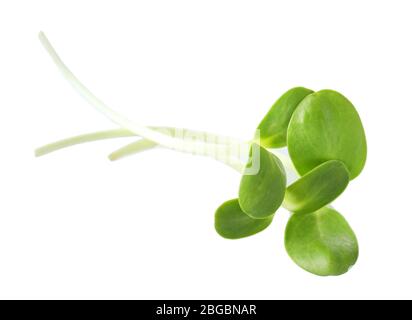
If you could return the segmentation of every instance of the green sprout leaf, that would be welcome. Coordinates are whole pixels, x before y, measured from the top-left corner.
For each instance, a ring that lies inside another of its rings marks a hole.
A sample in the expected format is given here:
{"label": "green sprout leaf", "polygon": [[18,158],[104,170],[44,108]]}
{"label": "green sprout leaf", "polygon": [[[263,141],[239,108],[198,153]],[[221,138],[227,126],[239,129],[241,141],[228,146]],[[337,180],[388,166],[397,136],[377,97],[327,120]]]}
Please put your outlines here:
{"label": "green sprout leaf", "polygon": [[218,208],[215,214],[215,228],[218,234],[227,239],[238,239],[251,236],[264,230],[270,225],[273,219],[273,216],[265,219],[253,219],[243,212],[239,205],[238,199],[234,199],[225,202]]}
{"label": "green sprout leaf", "polygon": [[280,97],[273,105],[261,122],[258,127],[260,131],[260,142],[262,146],[269,148],[278,148],[286,146],[287,129],[293,113],[299,104],[305,97],[313,92],[312,90],[301,87],[296,87],[289,90]]}
{"label": "green sprout leaf", "polygon": [[351,228],[342,215],[333,209],[325,207],[315,212],[306,214],[293,214],[288,223],[286,228],[285,239],[285,246],[288,253],[292,260],[303,269],[311,273],[321,276],[337,276],[345,273],[356,263],[358,256],[358,245],[356,237]]}
{"label": "green sprout leaf", "polygon": [[314,212],[335,200],[346,188],[349,182],[349,173],[343,162],[336,160],[330,160],[320,165],[289,186],[286,190],[283,206],[291,212],[300,213]]}
{"label": "green sprout leaf", "polygon": [[[252,218],[258,219],[271,217],[281,205],[285,195],[286,183],[285,171],[281,162],[277,157],[261,146],[258,147],[260,158],[260,165],[258,173],[254,175],[243,175],[240,183],[239,194],[239,203],[242,210]],[[251,154],[251,158],[255,155]],[[253,149],[253,144],[251,149]]]}
{"label": "green sprout leaf", "polygon": [[351,102],[338,92],[330,90],[324,90],[308,95],[299,105],[292,117],[289,125],[287,134],[289,154],[299,174],[303,175],[327,160],[339,160],[344,162],[350,173],[351,180],[358,176],[363,169],[366,159],[367,148],[364,130],[358,114]]}

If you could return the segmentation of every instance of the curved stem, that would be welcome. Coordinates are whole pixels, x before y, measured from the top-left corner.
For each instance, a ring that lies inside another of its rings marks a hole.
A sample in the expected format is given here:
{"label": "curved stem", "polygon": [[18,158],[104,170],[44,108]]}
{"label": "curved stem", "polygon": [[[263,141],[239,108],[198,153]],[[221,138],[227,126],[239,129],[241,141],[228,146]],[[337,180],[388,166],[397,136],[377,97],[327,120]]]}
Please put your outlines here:
{"label": "curved stem", "polygon": [[[115,161],[141,152],[153,149],[159,145],[149,140],[145,139],[142,139],[137,141],[130,143],[123,147],[118,149],[111,153],[108,157],[111,161]],[[244,166],[237,158],[231,157],[227,163],[229,165],[234,169],[240,173],[243,173]],[[220,160],[217,157],[216,160]]]}
{"label": "curved stem", "polygon": [[270,149],[272,153],[276,155],[281,161],[286,171],[287,183],[289,185],[296,181],[298,179],[299,175],[289,155],[279,152],[273,150],[275,149]]}
{"label": "curved stem", "polygon": [[[121,129],[114,129],[95,132],[79,135],[63,139],[40,147],[35,150],[35,156],[42,156],[55,151],[68,147],[83,143],[113,138],[137,136],[136,134],[126,129],[119,128]],[[153,130],[158,131],[178,139],[184,139],[193,138],[199,141],[203,141],[205,144],[218,145],[234,145],[241,144],[240,140],[229,137],[217,135],[212,133],[199,131],[195,130],[167,127],[149,126]]]}
{"label": "curved stem", "polygon": [[158,145],[150,140],[142,139],[128,144],[117,150],[111,153],[108,157],[111,161],[115,161],[128,156],[154,148]]}
{"label": "curved stem", "polygon": [[[35,156],[42,156],[61,149],[79,144],[106,139],[125,137],[132,137],[137,135],[127,129],[113,129],[111,130],[99,131],[75,136],[63,139],[40,147],[35,150]],[[241,143],[236,139],[205,132],[187,129],[183,129],[167,127],[150,127],[154,130],[166,133],[179,139],[186,139],[190,137],[204,141],[204,146],[213,148],[217,145],[223,145],[228,151],[230,147],[235,147]],[[159,144],[147,139],[142,139],[131,143],[115,151],[109,155],[109,159],[113,161],[156,147]],[[237,156],[230,155],[222,157],[216,154],[213,158],[224,163],[242,173],[244,166]],[[189,150],[185,151],[197,154],[195,148],[191,151]]]}
{"label": "curved stem", "polygon": [[40,147],[35,150],[35,154],[37,157],[42,156],[47,154],[64,148],[83,143],[101,140],[115,138],[135,136],[134,134],[129,131],[125,129],[113,129],[109,130],[96,132],[84,134],[68,138],[51,143]]}
{"label": "curved stem", "polygon": [[[42,44],[58,68],[66,79],[79,94],[88,102],[109,119],[123,128],[128,130],[142,137],[152,141],[164,147],[184,152],[191,152],[198,147],[198,144],[195,145],[192,141],[188,141],[174,138],[141,125],[127,118],[111,109],[92,93],[70,70],[61,59],[43,32],[39,32],[39,38]],[[228,159],[224,158],[219,159],[215,154],[221,154],[227,152],[227,149],[225,145],[216,145],[212,147],[205,148],[204,156],[208,156],[217,159],[222,162],[231,166],[233,166]]]}
{"label": "curved stem", "polygon": [[[101,140],[115,138],[137,136],[132,131],[120,128],[89,133],[66,138],[40,147],[35,150],[35,155],[39,157],[58,150],[79,144]],[[189,137],[199,137],[207,144],[219,144],[228,146],[241,144],[240,140],[229,137],[217,135],[212,133],[186,129],[167,127],[150,126],[151,129],[168,134],[181,139]],[[157,144],[149,140],[143,139],[131,143],[115,151],[109,155],[109,159],[113,161],[147,150],[154,148]],[[280,158],[287,172],[288,183],[295,181],[298,175],[289,156],[271,149],[271,152]],[[230,160],[231,164],[230,166],[241,172],[242,165],[232,157]]]}

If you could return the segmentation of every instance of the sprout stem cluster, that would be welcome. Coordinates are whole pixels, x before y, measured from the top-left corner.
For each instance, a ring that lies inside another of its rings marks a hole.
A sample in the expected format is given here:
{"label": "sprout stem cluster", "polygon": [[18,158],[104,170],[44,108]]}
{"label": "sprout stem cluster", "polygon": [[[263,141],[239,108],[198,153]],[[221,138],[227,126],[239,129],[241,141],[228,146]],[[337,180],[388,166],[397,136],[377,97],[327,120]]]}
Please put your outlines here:
{"label": "sprout stem cluster", "polygon": [[181,152],[204,156],[217,160],[234,169],[242,175],[237,197],[221,204],[215,212],[215,228],[218,234],[227,239],[238,239],[248,237],[265,230],[271,223],[276,212],[281,206],[292,213],[285,230],[285,247],[289,255],[296,264],[307,271],[320,276],[340,275],[348,271],[358,259],[358,243],[354,232],[341,214],[332,208],[331,204],[361,172],[365,164],[367,151],[366,138],[360,118],[355,108],[349,100],[337,91],[329,90],[313,91],[303,87],[296,87],[289,90],[276,101],[258,126],[253,139],[246,141],[195,130],[166,127],[144,126],[114,111],[92,93],[65,65],[44,34],[40,32],[39,37],[42,44],[67,81],[91,105],[119,127],[114,129],[83,134],[47,144],[35,150],[35,156],[41,156],[73,145],[100,140],[129,137],[140,138],[112,152],[108,157],[113,161],[154,148],[158,146]]}

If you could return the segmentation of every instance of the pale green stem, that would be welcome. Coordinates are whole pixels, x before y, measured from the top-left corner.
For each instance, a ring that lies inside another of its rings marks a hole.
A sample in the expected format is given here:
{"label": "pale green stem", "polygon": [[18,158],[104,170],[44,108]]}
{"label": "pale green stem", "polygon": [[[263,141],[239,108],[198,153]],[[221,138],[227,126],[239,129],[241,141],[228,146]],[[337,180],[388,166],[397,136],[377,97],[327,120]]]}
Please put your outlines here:
{"label": "pale green stem", "polygon": [[[35,156],[41,156],[68,147],[83,143],[107,139],[123,137],[131,137],[137,135],[127,129],[111,129],[113,130],[108,130],[84,134],[63,139],[40,147],[35,150]],[[150,126],[151,129],[162,132],[166,134],[173,134],[182,139],[188,136],[195,137],[207,137],[206,142],[208,144],[221,144],[229,146],[232,144],[240,144],[239,140],[232,138],[218,135],[210,133],[186,129],[182,129],[167,127],[160,127]],[[129,144],[115,151],[109,155],[109,159],[113,161],[147,150],[154,148],[157,144],[149,140],[143,139]],[[272,149],[271,152],[275,154],[283,163],[287,173],[288,181],[290,183],[297,179],[297,173],[290,158],[286,155]],[[231,167],[242,173],[243,166],[240,161],[236,161],[233,157],[230,159]]]}
{"label": "pale green stem", "polygon": [[123,129],[113,129],[111,130],[101,131],[92,133],[84,134],[72,137],[54,142],[40,147],[35,150],[35,154],[37,157],[42,156],[47,154],[64,148],[83,143],[101,140],[113,138],[128,137],[136,135],[127,130]]}
{"label": "pale green stem", "polygon": [[298,179],[299,175],[289,155],[284,154],[280,152],[275,151],[274,149],[270,149],[272,153],[276,155],[281,161],[284,167],[286,172],[287,180],[288,185],[289,185]]}
{"label": "pale green stem", "polygon": [[[188,152],[192,153],[197,146],[197,144],[183,139],[177,139],[141,125],[136,122],[132,121],[111,109],[98,98],[85,86],[76,77],[63,62],[43,32],[39,32],[39,38],[42,44],[58,68],[66,79],[79,94],[88,102],[109,119],[115,123],[139,136],[152,141],[164,147],[183,152]],[[239,163],[234,165],[226,158],[219,158],[215,155],[225,153],[228,148],[224,145],[216,145],[213,147],[205,148],[206,152],[202,155],[214,158],[232,167],[243,167],[243,164]]]}
{"label": "pale green stem", "polygon": [[[145,139],[142,139],[137,141],[130,143],[123,147],[112,152],[108,157],[111,161],[115,161],[144,151],[150,150],[159,145],[149,140]],[[243,174],[243,165],[236,165],[242,163],[238,159],[231,157],[230,160],[234,169]]]}
{"label": "pale green stem", "polygon": [[[164,147],[179,151],[192,153],[199,146],[205,145],[204,141],[189,141],[186,139],[179,139],[144,126],[132,121],[108,107],[85,86],[77,78],[68,68],[60,58],[55,50],[52,46],[43,32],[39,32],[39,38],[42,44],[58,68],[66,79],[79,94],[88,102],[109,119],[123,128],[117,136],[130,136],[126,131],[142,137]],[[229,159],[229,157],[219,157],[218,155],[228,152],[228,144],[207,144],[206,152],[202,155],[211,157],[228,165],[239,171],[243,172],[244,164],[238,159]],[[35,154],[40,155],[61,148],[70,144],[74,144],[102,139],[106,139],[107,132],[79,136],[71,139],[46,146],[37,150]],[[231,148],[235,145],[229,145]]]}
{"label": "pale green stem", "polygon": [[[83,143],[107,139],[123,137],[132,137],[137,135],[129,130],[120,128],[121,129],[114,129],[89,133],[71,137],[60,140],[40,147],[35,150],[35,156],[42,156],[55,151],[68,147]],[[200,137],[206,144],[219,144],[223,145],[234,144],[241,144],[240,140],[228,137],[216,135],[211,133],[187,129],[151,126],[149,128],[175,137],[176,138],[182,139],[186,137]]]}
{"label": "pale green stem", "polygon": [[157,144],[149,140],[143,139],[130,143],[123,147],[111,153],[108,157],[111,161],[119,160],[120,159],[134,154],[155,148]]}
{"label": "pale green stem", "polygon": [[[78,144],[106,139],[122,137],[131,137],[137,135],[127,129],[113,129],[109,130],[96,132],[71,137],[48,144],[38,148],[34,151],[36,156],[42,156],[55,151]],[[156,127],[152,126],[151,129],[170,135],[179,139],[183,139],[194,138],[204,142],[206,147],[215,148],[215,145],[223,145],[227,148],[233,145],[235,146],[240,144],[239,140],[232,138],[218,135],[207,132],[203,132],[194,130],[166,127]],[[117,160],[136,153],[153,148],[158,144],[146,139],[131,143],[109,155],[109,160]],[[226,156],[226,158],[222,160],[216,156],[214,159],[223,162],[240,172],[242,172],[244,167],[243,163],[238,158]]]}

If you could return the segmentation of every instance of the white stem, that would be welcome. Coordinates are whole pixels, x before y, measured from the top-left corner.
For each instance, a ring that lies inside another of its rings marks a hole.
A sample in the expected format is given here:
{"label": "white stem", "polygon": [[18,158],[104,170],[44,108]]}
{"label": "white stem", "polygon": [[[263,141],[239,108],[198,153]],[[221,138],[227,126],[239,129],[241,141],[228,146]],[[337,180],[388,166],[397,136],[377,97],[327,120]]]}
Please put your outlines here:
{"label": "white stem", "polygon": [[71,137],[48,144],[40,147],[35,150],[35,156],[39,157],[58,150],[68,147],[83,143],[101,140],[115,138],[135,136],[136,135],[125,129],[113,129],[111,130],[101,131],[97,132],[89,133]]}
{"label": "white stem", "polygon": [[115,161],[128,156],[148,150],[155,148],[157,145],[156,143],[149,140],[143,139],[136,141],[128,144],[118,149],[111,153],[108,157],[111,161]]}
{"label": "white stem", "polygon": [[[130,143],[118,149],[111,153],[108,157],[111,161],[115,161],[144,151],[150,150],[158,146],[156,143],[146,139],[143,139]],[[238,159],[234,157],[230,157],[226,164],[230,165],[234,169],[240,173],[243,173],[244,166]],[[220,160],[217,157],[216,160]]]}
{"label": "white stem", "polygon": [[[115,129],[93,132],[70,137],[47,144],[36,149],[34,154],[37,156],[42,156],[55,151],[79,144],[101,140],[123,137],[133,137],[138,135],[126,129],[119,128],[121,129]],[[151,129],[166,134],[175,138],[183,139],[186,137],[199,137],[205,144],[222,145],[235,144],[233,145],[241,144],[240,140],[235,139],[230,137],[220,136],[212,133],[193,130],[168,127],[164,127],[150,126]]]}
{"label": "white stem", "polygon": [[[132,121],[108,107],[85,86],[76,77],[63,62],[43,32],[39,32],[39,38],[42,44],[58,68],[66,79],[79,94],[88,102],[109,119],[123,128],[128,130],[142,137],[152,141],[164,147],[184,152],[191,152],[196,147],[192,141],[186,141],[181,139],[177,139],[151,129]],[[205,148],[208,150],[204,155],[217,159],[216,154],[220,154],[227,151],[226,145],[217,145],[213,148]],[[218,159],[218,160],[230,165],[226,159]]]}
{"label": "white stem", "polygon": [[281,161],[285,169],[286,173],[287,181],[287,185],[289,185],[296,181],[299,177],[299,175],[289,155],[276,151],[272,150],[271,148],[271,152],[277,156]]}
{"label": "white stem", "polygon": [[[130,131],[125,129],[113,129],[89,133],[75,136],[56,141],[40,147],[35,150],[35,155],[39,157],[58,150],[79,144],[101,140],[124,137],[132,137],[137,135]],[[186,136],[207,138],[205,143],[212,146],[218,144],[225,145],[229,147],[232,145],[236,146],[242,144],[239,140],[232,138],[195,130],[166,127],[160,127],[150,126],[151,129],[183,139]],[[157,144],[149,140],[143,139],[131,143],[113,152],[109,155],[109,159],[113,161],[147,150],[154,148]],[[288,180],[288,184],[293,183],[299,175],[294,167],[290,157],[286,154],[273,150],[270,151],[275,154],[282,162],[286,171]],[[226,163],[241,173],[243,166],[240,160],[236,159],[235,157],[231,157]],[[177,131],[179,134],[175,135]]]}

